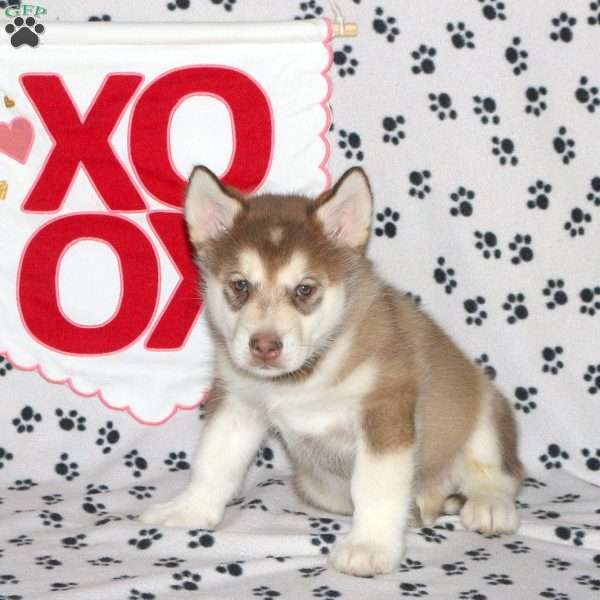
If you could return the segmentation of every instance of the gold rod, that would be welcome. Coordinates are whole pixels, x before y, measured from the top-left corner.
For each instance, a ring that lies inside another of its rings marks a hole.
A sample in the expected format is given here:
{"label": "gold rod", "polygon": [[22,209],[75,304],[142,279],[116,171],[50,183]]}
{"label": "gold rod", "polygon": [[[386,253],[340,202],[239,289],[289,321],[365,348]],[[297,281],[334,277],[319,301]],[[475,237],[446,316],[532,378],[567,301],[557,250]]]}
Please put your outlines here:
{"label": "gold rod", "polygon": [[356,23],[344,23],[342,32],[342,26],[337,22],[333,24],[333,37],[356,37],[358,34],[358,27]]}

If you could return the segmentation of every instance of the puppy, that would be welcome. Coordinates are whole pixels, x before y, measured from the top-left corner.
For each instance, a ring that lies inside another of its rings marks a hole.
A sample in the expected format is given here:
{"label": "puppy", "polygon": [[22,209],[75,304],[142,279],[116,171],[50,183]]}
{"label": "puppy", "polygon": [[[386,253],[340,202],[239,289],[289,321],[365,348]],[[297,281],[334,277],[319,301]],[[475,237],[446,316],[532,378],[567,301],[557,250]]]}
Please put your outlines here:
{"label": "puppy", "polygon": [[187,490],[169,502],[149,508],[141,517],[145,523],[213,529],[222,521],[225,506],[242,483],[249,464],[268,431],[276,430],[283,440],[295,469],[295,485],[302,499],[322,509],[353,516],[351,532],[335,546],[331,559],[336,570],[364,577],[394,571],[403,557],[405,532],[412,512],[423,525],[432,525],[442,512],[459,513],[465,528],[489,534],[515,532],[519,523],[514,501],[522,476],[515,425],[508,401],[441,330],[406,297],[378,277],[365,253],[371,227],[373,202],[368,179],[359,167],[348,170],[332,189],[315,198],[267,195],[248,197],[223,185],[207,168],[194,169],[185,198],[185,217],[201,274],[206,313],[215,340],[216,368],[207,406],[209,413]]}

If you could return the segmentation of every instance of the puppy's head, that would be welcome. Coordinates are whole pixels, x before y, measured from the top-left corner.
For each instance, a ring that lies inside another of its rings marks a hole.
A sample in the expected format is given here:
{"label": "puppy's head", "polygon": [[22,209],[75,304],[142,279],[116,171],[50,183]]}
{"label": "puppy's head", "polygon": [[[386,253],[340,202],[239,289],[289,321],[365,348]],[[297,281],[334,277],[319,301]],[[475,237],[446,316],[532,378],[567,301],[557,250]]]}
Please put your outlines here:
{"label": "puppy's head", "polygon": [[363,261],[370,230],[372,199],[367,177],[359,167],[347,171],[331,190],[314,199],[297,196],[281,196],[267,195],[248,197],[233,189],[225,187],[211,171],[204,167],[196,167],[192,174],[185,197],[185,217],[190,237],[202,275],[205,304],[211,324],[236,367],[262,378],[275,378],[303,369],[323,353],[337,333],[347,311],[353,280]]}

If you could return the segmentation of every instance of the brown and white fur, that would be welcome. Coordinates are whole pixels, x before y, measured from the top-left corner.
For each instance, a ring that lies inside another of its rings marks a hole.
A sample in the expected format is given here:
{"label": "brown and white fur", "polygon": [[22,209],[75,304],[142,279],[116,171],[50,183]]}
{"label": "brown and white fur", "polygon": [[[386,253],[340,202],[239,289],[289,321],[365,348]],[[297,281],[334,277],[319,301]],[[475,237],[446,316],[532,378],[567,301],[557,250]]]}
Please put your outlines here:
{"label": "brown and white fur", "polygon": [[209,411],[188,488],[170,502],[149,508],[141,518],[146,523],[214,529],[223,518],[225,506],[241,485],[250,461],[269,429],[279,431],[294,465],[296,489],[304,500],[323,509],[353,516],[351,532],[333,550],[331,562],[338,571],[361,576],[390,572],[397,567],[403,555],[405,534],[412,511],[422,524],[431,525],[443,511],[459,512],[465,528],[486,533],[511,533],[519,526],[514,500],[522,478],[514,419],[506,399],[438,327],[405,296],[379,279],[365,253],[371,224],[372,198],[367,176],[357,167],[346,172],[333,189],[316,198],[269,196],[247,197],[223,185],[207,168],[197,167],[192,174],[185,201],[185,218],[202,275],[205,306],[216,344],[216,371],[207,406]]}

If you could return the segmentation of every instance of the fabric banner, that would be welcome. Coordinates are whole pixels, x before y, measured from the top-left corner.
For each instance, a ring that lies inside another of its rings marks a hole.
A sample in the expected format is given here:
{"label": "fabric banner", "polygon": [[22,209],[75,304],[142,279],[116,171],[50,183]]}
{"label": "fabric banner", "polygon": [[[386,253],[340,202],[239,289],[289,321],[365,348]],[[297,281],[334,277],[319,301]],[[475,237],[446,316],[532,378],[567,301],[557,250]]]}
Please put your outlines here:
{"label": "fabric banner", "polygon": [[331,184],[326,166],[329,150],[325,137],[329,124],[330,22],[321,19],[301,22],[233,25],[155,25],[47,23],[42,44],[12,47],[8,35],[0,43],[2,66],[0,73],[0,350],[17,369],[36,370],[49,381],[67,384],[80,395],[97,396],[109,407],[127,411],[144,423],[162,423],[179,408],[193,408],[201,402],[211,376],[211,349],[195,272],[185,234],[181,206],[187,178],[194,165],[205,164],[229,183],[247,192],[282,192],[319,193]]}

